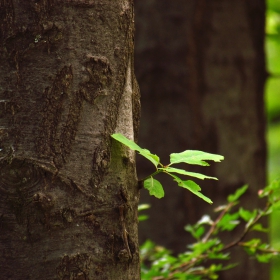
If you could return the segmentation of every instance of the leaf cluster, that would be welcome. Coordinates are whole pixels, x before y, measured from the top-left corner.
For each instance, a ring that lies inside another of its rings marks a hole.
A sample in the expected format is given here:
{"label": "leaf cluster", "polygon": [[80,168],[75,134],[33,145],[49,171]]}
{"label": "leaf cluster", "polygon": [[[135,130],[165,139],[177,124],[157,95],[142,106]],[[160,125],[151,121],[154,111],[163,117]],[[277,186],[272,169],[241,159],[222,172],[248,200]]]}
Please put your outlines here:
{"label": "leaf cluster", "polygon": [[[196,224],[185,226],[185,230],[191,234],[196,241],[192,244],[188,245],[185,252],[177,256],[173,256],[171,252],[165,248],[157,245],[149,240],[142,245],[140,250],[142,259],[141,274],[142,280],[169,280],[178,279],[183,280],[218,279],[220,272],[234,267],[239,264],[230,263],[230,250],[235,247],[240,247],[244,249],[250,257],[254,257],[260,262],[268,262],[274,257],[279,255],[279,252],[263,241],[259,238],[250,238],[250,233],[254,231],[267,232],[260,221],[262,217],[266,216],[275,210],[279,209],[280,201],[279,197],[280,185],[279,179],[258,193],[260,198],[266,197],[267,201],[266,206],[262,209],[257,209],[250,211],[239,205],[239,199],[247,191],[247,186],[243,186],[233,194],[228,196],[226,204],[216,208],[217,216],[213,221],[210,216],[204,215]],[[237,227],[242,227],[241,233],[236,239],[229,243],[225,243],[219,238],[219,234],[224,231],[230,232]]]}
{"label": "leaf cluster", "polygon": [[142,180],[144,184],[144,188],[148,190],[150,194],[158,198],[164,197],[164,190],[161,183],[153,177],[160,173],[166,174],[172,177],[174,181],[178,184],[178,186],[186,189],[207,202],[212,203],[211,199],[202,194],[200,186],[192,180],[184,180],[179,176],[185,176],[192,177],[204,180],[205,179],[211,179],[218,180],[217,178],[204,175],[204,174],[194,172],[190,172],[183,169],[172,167],[175,165],[181,163],[191,164],[192,165],[209,166],[209,162],[205,162],[211,160],[215,162],[219,162],[225,158],[220,155],[208,153],[202,151],[192,150],[187,150],[183,152],[179,153],[172,153],[170,156],[170,163],[167,165],[163,165],[160,161],[160,159],[157,155],[153,154],[148,150],[144,149],[137,145],[134,141],[127,139],[124,135],[120,134],[114,134],[110,136],[120,142],[131,149],[137,151],[140,155],[144,157],[152,163],[155,167],[156,171]]}

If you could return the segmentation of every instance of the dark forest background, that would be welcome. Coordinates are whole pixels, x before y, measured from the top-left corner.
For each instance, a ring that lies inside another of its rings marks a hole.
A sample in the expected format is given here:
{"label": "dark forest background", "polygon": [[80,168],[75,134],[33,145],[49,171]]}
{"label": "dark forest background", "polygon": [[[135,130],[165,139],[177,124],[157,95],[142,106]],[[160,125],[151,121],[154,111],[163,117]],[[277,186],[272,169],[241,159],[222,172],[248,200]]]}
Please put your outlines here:
{"label": "dark forest background", "polygon": [[[226,160],[221,164],[213,164],[205,170],[191,167],[191,171],[200,171],[219,178],[219,182],[203,181],[201,185],[204,193],[214,201],[214,206],[210,206],[190,193],[178,188],[167,178],[162,178],[166,187],[166,197],[158,201],[142,192],[141,203],[149,203],[152,207],[147,221],[140,223],[140,242],[148,238],[172,250],[176,253],[184,251],[191,238],[184,230],[184,225],[196,222],[205,213],[213,214],[214,207],[224,202],[227,195],[245,184],[249,184],[250,188],[243,202],[251,208],[256,207],[257,200],[256,192],[265,186],[267,182],[277,176],[279,160],[279,114],[280,110],[279,83],[280,64],[277,56],[280,52],[279,17],[280,6],[279,1],[270,1],[268,7],[263,0],[214,1],[194,0],[187,1],[135,0],[136,24],[136,39],[135,68],[142,95],[142,111],[139,144],[160,156],[163,163],[168,162],[168,157],[171,152],[178,152],[188,149],[196,149],[224,155]],[[239,268],[224,273],[221,279],[268,279],[269,267],[250,260],[243,252],[238,251],[233,254],[240,264]],[[139,178],[146,176],[154,169],[139,158],[138,162]],[[270,229],[276,243],[277,241],[273,234],[277,228],[276,223],[272,223]],[[267,154],[266,135],[267,126],[269,148]],[[267,174],[267,161],[270,170]],[[229,239],[234,237],[224,236]]]}

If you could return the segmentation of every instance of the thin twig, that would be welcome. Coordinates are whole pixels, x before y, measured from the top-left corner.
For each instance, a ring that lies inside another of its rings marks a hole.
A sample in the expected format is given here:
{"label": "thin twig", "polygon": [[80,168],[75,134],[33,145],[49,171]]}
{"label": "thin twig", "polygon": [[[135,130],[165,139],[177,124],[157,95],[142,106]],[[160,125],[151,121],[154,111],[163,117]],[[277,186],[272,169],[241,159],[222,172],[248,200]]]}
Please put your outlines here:
{"label": "thin twig", "polygon": [[[259,213],[251,223],[249,226],[245,227],[244,231],[243,232],[238,239],[230,243],[220,250],[220,251],[224,251],[237,245],[244,239],[252,227],[252,226],[256,224],[263,215],[262,213]],[[272,204],[268,202],[266,206],[263,210],[264,213],[268,210],[271,205]]]}
{"label": "thin twig", "polygon": [[214,231],[217,225],[228,211],[234,206],[234,203],[232,202],[230,203],[229,203],[226,207],[220,214],[218,217],[213,223],[203,239],[202,240],[203,243],[205,243],[210,237]]}

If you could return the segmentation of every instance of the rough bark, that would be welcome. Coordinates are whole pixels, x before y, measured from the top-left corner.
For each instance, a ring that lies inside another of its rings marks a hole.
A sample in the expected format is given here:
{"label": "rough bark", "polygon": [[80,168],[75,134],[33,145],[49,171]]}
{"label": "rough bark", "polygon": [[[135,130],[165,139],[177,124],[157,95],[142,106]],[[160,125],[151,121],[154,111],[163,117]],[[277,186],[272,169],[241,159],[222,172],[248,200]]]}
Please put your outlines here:
{"label": "rough bark", "polygon": [[[169,153],[182,151],[188,149],[197,149],[220,154],[225,156],[225,161],[220,164],[211,164],[211,168],[194,169],[220,178],[218,182],[208,181],[200,182],[204,193],[214,201],[214,207],[207,204],[168,181],[163,182],[167,186],[165,199],[159,201],[143,196],[143,201],[151,203],[150,219],[140,225],[140,236],[142,241],[148,237],[172,249],[176,252],[185,250],[186,240],[191,241],[183,230],[184,225],[195,222],[205,213],[213,213],[213,208],[225,201],[227,195],[244,184],[250,184],[244,203],[249,208],[256,206],[257,201],[256,191],[266,185],[266,153],[264,133],[265,127],[263,96],[264,83],[266,78],[264,56],[264,25],[265,5],[263,0],[251,1],[207,1],[203,0],[193,1],[150,1],[138,0],[136,4],[136,69],[142,95],[142,116],[139,142],[141,146],[146,147],[160,156],[166,164]],[[268,279],[268,268],[249,260],[245,253],[238,256],[239,267],[228,272],[223,279]],[[140,162],[139,169],[141,176],[147,175],[149,167]]]}
{"label": "rough bark", "polygon": [[119,131],[132,139],[137,135],[139,115],[139,97],[133,71],[133,1],[127,0],[101,1],[77,0],[22,1],[0,0],[0,179],[0,279],[132,279],[139,279],[139,267],[137,221],[138,190],[135,168],[134,154],[111,140],[110,135]]}

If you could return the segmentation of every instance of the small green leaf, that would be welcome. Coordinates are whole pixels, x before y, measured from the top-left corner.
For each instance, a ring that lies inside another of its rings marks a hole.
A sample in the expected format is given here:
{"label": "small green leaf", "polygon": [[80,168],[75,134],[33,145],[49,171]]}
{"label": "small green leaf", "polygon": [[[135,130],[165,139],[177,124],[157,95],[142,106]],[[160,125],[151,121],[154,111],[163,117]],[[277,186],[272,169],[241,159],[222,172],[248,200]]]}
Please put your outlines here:
{"label": "small green leaf", "polygon": [[[148,204],[141,204],[139,205],[138,206],[138,212],[145,210],[150,208],[150,205]],[[150,217],[147,215],[138,215],[138,221],[144,221],[148,219]]]}
{"label": "small green leaf", "polygon": [[280,179],[275,179],[277,180],[272,181],[270,185],[264,188],[263,190],[259,190],[259,196],[262,197],[268,196],[270,197],[270,201],[273,203],[274,198],[275,194],[277,198],[279,197],[280,187]]}
{"label": "small green leaf", "polygon": [[218,180],[217,178],[204,175],[199,173],[193,172],[189,172],[182,169],[175,168],[169,167],[165,167],[167,168],[159,168],[157,169],[164,171],[162,172],[172,173],[176,173],[193,177],[198,178],[203,180],[206,179],[211,179]]}
{"label": "small green leaf", "polygon": [[112,134],[111,137],[125,145],[131,149],[139,152],[139,154],[146,158],[150,161],[157,167],[160,162],[160,160],[158,156],[154,154],[151,154],[149,150],[141,148],[141,147],[137,145],[134,141],[130,140],[123,135],[118,133],[116,134]]}
{"label": "small green leaf", "polygon": [[230,264],[226,266],[224,266],[222,270],[224,271],[227,270],[231,269],[239,265],[238,263],[232,263],[234,264]]}
{"label": "small green leaf", "polygon": [[256,255],[258,261],[263,263],[267,263],[274,257],[273,253],[267,253],[263,254],[256,254]]}
{"label": "small green leaf", "polygon": [[189,224],[185,226],[184,229],[186,231],[192,234],[193,237],[195,237],[195,230],[194,226],[193,226]]}
{"label": "small green leaf", "polygon": [[143,149],[141,148],[133,141],[125,137],[124,135],[118,133],[116,134],[112,134],[111,137],[115,139],[128,147],[133,150],[140,151]]}
{"label": "small green leaf", "polygon": [[259,224],[255,224],[251,229],[252,230],[254,230],[262,232],[268,232],[268,229],[263,227],[262,224],[258,223]]}
{"label": "small green leaf", "polygon": [[182,180],[178,177],[174,175],[170,174],[178,184],[179,186],[187,189],[197,196],[201,198],[205,201],[211,204],[213,203],[209,198],[205,196],[200,192],[201,188],[194,182],[190,180],[184,181]]}
{"label": "small green leaf", "polygon": [[150,217],[147,215],[139,215],[138,217],[138,221],[144,221],[148,219]]}
{"label": "small green leaf", "polygon": [[217,226],[223,231],[225,230],[230,231],[234,229],[240,222],[241,221],[237,220],[239,216],[239,214],[238,212],[233,214],[229,213],[226,213],[218,223]]}
{"label": "small green leaf", "polygon": [[256,248],[261,245],[261,239],[257,238],[254,238],[248,241],[243,243],[243,246],[250,247],[254,247]]}
{"label": "small green leaf", "polygon": [[189,180],[185,181],[179,180],[181,181],[176,180],[178,184],[182,187],[186,188],[191,191],[193,192],[197,192],[201,190],[200,186],[193,181]]}
{"label": "small green leaf", "polygon": [[150,161],[155,165],[156,168],[160,162],[160,158],[156,155],[155,154],[151,154],[149,150],[145,149],[141,149],[143,150],[139,151],[139,154],[146,158]]}
{"label": "small green leaf", "polygon": [[239,210],[239,214],[242,219],[243,217],[243,220],[247,222],[251,219],[253,220],[256,216],[257,215],[257,211],[256,210],[252,212],[249,211],[244,209],[241,207]]}
{"label": "small green leaf", "polygon": [[196,257],[201,255],[205,252],[207,251],[214,246],[219,244],[220,242],[216,237],[215,239],[211,239],[205,242],[199,242],[195,243],[190,246],[193,251],[193,257]]}
{"label": "small green leaf", "polygon": [[224,159],[224,157],[220,155],[208,153],[202,151],[194,150],[186,150],[186,151],[179,153],[172,153],[170,156],[170,160],[171,164],[182,163],[180,162],[191,164],[205,166],[209,166],[209,164],[203,160],[212,160],[216,162],[219,162]]}
{"label": "small green leaf", "polygon": [[225,253],[217,252],[219,253],[213,252],[210,252],[208,255],[210,260],[211,259],[217,259],[226,260],[230,259],[229,254],[230,253]]}
{"label": "small green leaf", "polygon": [[249,186],[245,185],[244,186],[236,190],[237,191],[233,194],[228,196],[227,200],[229,201],[227,202],[234,202],[238,200],[240,196],[242,196],[244,194],[248,187]]}
{"label": "small green leaf", "polygon": [[138,206],[138,211],[140,211],[148,209],[151,207],[150,204],[141,204],[139,205]]}
{"label": "small green leaf", "polygon": [[195,234],[198,240],[204,233],[205,231],[205,228],[202,226],[200,226],[200,228],[199,226],[195,232]]}
{"label": "small green leaf", "polygon": [[149,192],[150,195],[154,195],[155,197],[160,198],[164,197],[164,191],[162,186],[160,182],[152,177],[150,177],[144,181],[144,188],[146,188]]}
{"label": "small green leaf", "polygon": [[191,233],[191,234],[195,239],[199,240],[200,237],[204,234],[205,230],[206,229],[202,226],[200,226],[197,228],[190,225],[186,225],[184,228],[187,232]]}

